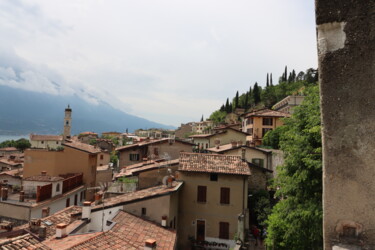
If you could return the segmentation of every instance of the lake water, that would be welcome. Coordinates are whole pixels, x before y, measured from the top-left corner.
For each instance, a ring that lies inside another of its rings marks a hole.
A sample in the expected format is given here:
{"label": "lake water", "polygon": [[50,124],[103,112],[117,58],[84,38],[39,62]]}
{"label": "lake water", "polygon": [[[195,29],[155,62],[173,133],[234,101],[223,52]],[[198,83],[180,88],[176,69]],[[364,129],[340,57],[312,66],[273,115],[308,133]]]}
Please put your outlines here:
{"label": "lake water", "polygon": [[22,138],[29,139],[29,135],[0,135],[0,142],[2,142],[8,140],[17,140]]}

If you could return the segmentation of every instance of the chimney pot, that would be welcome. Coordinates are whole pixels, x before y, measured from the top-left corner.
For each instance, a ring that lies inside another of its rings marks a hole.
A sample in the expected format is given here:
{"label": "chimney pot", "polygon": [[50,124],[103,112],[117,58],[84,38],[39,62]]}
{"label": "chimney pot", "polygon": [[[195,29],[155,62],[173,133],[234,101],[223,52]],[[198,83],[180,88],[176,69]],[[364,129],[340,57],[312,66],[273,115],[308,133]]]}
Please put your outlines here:
{"label": "chimney pot", "polygon": [[47,171],[42,171],[41,174],[42,176],[46,176],[47,175]]}
{"label": "chimney pot", "polygon": [[46,226],[40,226],[39,229],[38,234],[40,238],[45,239],[47,234],[46,231]]}
{"label": "chimney pot", "polygon": [[42,208],[42,217],[46,217],[49,216],[50,210],[50,208],[49,207],[46,207]]}
{"label": "chimney pot", "polygon": [[165,215],[163,216],[162,217],[161,225],[164,227],[168,226],[167,225],[167,216]]}
{"label": "chimney pot", "polygon": [[145,241],[145,245],[144,250],[149,250],[156,249],[156,240],[152,239],[149,239]]}
{"label": "chimney pot", "polygon": [[91,215],[91,203],[90,201],[86,201],[82,204],[84,205],[82,209],[82,219],[90,219]]}
{"label": "chimney pot", "polygon": [[67,236],[66,230],[67,224],[63,223],[59,223],[61,224],[57,224],[56,227],[56,238],[62,238],[66,236]]}

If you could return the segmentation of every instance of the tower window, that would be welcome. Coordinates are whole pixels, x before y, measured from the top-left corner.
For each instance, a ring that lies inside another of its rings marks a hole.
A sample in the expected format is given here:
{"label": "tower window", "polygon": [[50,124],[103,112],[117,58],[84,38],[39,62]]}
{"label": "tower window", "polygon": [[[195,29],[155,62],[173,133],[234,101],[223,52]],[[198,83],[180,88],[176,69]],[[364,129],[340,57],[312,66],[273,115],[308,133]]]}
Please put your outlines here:
{"label": "tower window", "polygon": [[69,121],[66,121],[66,125],[69,125]]}

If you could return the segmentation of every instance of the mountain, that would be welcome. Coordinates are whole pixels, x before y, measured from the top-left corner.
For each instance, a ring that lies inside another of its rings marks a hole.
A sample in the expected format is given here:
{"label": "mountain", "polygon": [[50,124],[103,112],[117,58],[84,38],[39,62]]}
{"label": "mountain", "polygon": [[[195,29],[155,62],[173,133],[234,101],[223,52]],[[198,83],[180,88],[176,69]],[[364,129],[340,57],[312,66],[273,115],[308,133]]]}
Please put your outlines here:
{"label": "mountain", "polygon": [[51,134],[61,134],[63,130],[64,109],[69,105],[72,109],[72,134],[77,134],[84,131],[93,131],[99,133],[106,131],[113,131],[124,132],[127,128],[130,132],[140,128],[161,128],[172,129],[173,127],[157,123],[135,116],[126,113],[116,109],[104,102],[99,102],[99,105],[91,104],[82,99],[78,95],[63,96],[41,93],[18,89],[0,85],[0,134],[26,134],[30,133]]}

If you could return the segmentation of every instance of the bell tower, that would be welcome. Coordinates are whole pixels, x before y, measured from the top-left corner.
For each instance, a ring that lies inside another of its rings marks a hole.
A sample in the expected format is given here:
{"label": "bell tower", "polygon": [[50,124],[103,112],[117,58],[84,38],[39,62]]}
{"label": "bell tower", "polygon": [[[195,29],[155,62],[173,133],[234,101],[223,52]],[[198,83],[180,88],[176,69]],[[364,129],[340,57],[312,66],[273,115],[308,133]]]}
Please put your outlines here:
{"label": "bell tower", "polygon": [[65,110],[64,125],[64,130],[63,137],[64,141],[71,138],[71,122],[72,118],[71,117],[72,110],[69,105],[68,106]]}

